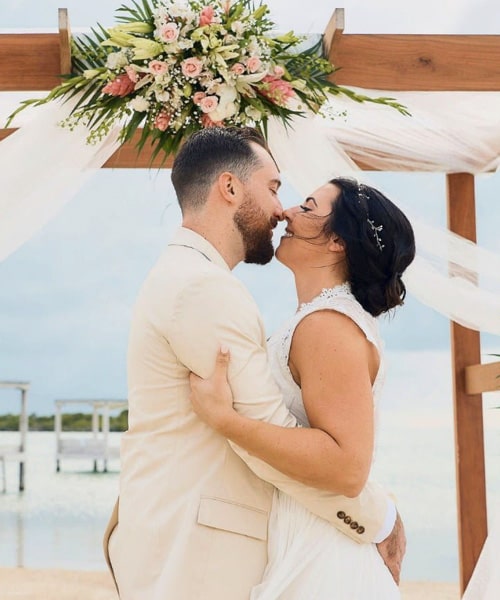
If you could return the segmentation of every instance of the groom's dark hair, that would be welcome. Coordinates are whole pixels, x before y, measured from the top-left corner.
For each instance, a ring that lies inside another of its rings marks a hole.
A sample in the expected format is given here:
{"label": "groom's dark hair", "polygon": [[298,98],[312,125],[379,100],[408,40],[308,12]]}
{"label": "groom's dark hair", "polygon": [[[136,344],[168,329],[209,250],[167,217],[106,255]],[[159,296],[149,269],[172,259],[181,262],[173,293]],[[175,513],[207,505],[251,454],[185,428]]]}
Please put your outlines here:
{"label": "groom's dark hair", "polygon": [[265,138],[257,129],[248,127],[211,127],[196,132],[189,137],[181,147],[174,160],[171,177],[181,210],[200,208],[204,204],[215,181],[221,173],[227,171],[235,174],[241,181],[245,182],[253,171],[260,166],[261,162],[251,146],[252,142],[260,145],[270,153]]}

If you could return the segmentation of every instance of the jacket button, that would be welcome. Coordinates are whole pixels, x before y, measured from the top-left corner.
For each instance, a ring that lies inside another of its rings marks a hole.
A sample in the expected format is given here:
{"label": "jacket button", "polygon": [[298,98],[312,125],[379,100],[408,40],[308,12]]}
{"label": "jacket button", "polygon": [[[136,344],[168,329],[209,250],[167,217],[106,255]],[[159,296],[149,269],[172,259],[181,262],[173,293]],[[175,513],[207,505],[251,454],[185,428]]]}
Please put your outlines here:
{"label": "jacket button", "polygon": [[364,533],[365,529],[363,526],[359,526],[356,531],[357,531],[358,534],[360,534]]}
{"label": "jacket button", "polygon": [[338,518],[343,520],[344,519],[346,515],[345,516],[345,512],[341,511],[340,510],[337,514],[337,516]]}
{"label": "jacket button", "polygon": [[358,523],[356,521],[352,521],[350,524],[350,528],[355,529],[359,528],[358,527]]}
{"label": "jacket button", "polygon": [[347,515],[344,519],[344,521],[346,524],[350,524],[351,522],[351,517]]}

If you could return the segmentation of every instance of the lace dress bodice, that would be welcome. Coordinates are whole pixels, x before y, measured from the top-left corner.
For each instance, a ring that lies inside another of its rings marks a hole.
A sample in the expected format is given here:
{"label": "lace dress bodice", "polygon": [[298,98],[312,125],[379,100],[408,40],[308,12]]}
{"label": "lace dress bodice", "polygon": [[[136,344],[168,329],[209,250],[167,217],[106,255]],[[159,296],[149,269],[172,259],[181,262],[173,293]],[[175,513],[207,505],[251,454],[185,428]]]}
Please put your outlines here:
{"label": "lace dress bodice", "polygon": [[374,344],[380,355],[380,364],[377,376],[373,386],[374,402],[376,406],[378,396],[383,384],[384,374],[384,364],[382,352],[382,343],[379,333],[377,320],[362,307],[351,292],[349,284],[346,283],[332,288],[326,288],[310,302],[301,305],[295,315],[284,324],[270,339],[268,343],[269,358],[272,371],[277,383],[280,388],[289,409],[302,426],[310,426],[307,417],[302,400],[301,391],[298,385],[294,381],[288,365],[291,344],[294,332],[297,326],[303,318],[315,311],[329,309],[342,313],[352,319],[363,332],[369,341]]}

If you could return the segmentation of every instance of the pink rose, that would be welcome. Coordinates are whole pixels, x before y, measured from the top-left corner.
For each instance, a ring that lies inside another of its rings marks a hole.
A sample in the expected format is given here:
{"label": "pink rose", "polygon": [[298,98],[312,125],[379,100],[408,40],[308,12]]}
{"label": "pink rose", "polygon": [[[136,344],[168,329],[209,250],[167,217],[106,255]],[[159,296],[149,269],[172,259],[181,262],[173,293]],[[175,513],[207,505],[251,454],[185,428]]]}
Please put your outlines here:
{"label": "pink rose", "polygon": [[190,57],[181,62],[181,66],[182,72],[185,77],[194,78],[200,75],[202,70],[203,64],[201,60],[195,57]]}
{"label": "pink rose", "polygon": [[179,28],[175,23],[169,22],[161,27],[159,32],[159,36],[161,40],[167,43],[173,42],[177,40],[179,35]]}
{"label": "pink rose", "polygon": [[127,74],[127,75],[132,82],[136,83],[139,79],[138,73],[130,66],[128,65],[124,67]]}
{"label": "pink rose", "polygon": [[281,78],[285,73],[285,69],[282,67],[277,65],[277,66],[274,67],[274,75],[279,78]]}
{"label": "pink rose", "polygon": [[203,114],[201,119],[203,127],[205,128],[214,127],[223,127],[224,125],[223,121],[213,121],[209,114]]}
{"label": "pink rose", "polygon": [[165,74],[168,70],[168,64],[163,61],[155,60],[151,60],[148,65],[150,73],[154,74],[155,75],[161,75]]}
{"label": "pink rose", "polygon": [[103,93],[115,96],[123,97],[127,95],[134,90],[134,84],[128,76],[129,75],[120,75],[113,80],[109,82],[102,90]]}
{"label": "pink rose", "polygon": [[262,84],[259,88],[260,93],[276,104],[281,106],[285,106],[290,98],[294,97],[295,93],[290,83],[281,79],[268,74],[262,81]]}
{"label": "pink rose", "polygon": [[195,92],[193,96],[193,103],[196,105],[200,105],[202,99],[206,97],[206,95],[204,92],[198,91],[199,92]]}
{"label": "pink rose", "polygon": [[201,109],[204,113],[209,113],[217,108],[219,102],[218,97],[214,95],[209,95],[211,96],[206,96],[200,100],[200,104],[199,105]]}
{"label": "pink rose", "polygon": [[211,6],[207,6],[202,9],[200,13],[199,26],[202,27],[206,25],[210,25],[212,23],[214,15],[214,8]]}
{"label": "pink rose", "polygon": [[166,130],[169,125],[171,118],[170,114],[168,114],[165,110],[161,110],[157,116],[156,117],[154,123],[154,127],[162,132]]}
{"label": "pink rose", "polygon": [[247,64],[247,68],[250,73],[254,73],[258,71],[262,63],[260,59],[261,58],[255,57],[257,56],[253,56],[248,59]]}
{"label": "pink rose", "polygon": [[243,74],[245,70],[245,66],[241,63],[238,62],[233,65],[230,70],[232,70],[230,71],[236,75],[240,75]]}

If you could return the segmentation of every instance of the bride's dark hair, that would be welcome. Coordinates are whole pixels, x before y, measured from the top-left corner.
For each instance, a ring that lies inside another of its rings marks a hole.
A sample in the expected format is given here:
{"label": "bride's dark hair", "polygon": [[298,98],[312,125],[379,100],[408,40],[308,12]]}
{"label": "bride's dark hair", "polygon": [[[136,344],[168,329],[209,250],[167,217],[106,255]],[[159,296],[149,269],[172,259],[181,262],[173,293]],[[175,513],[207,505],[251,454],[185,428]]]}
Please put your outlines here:
{"label": "bride's dark hair", "polygon": [[402,211],[378,190],[352,179],[339,177],[329,181],[340,188],[340,194],[333,204],[332,211],[325,226],[324,233],[330,236],[335,233],[344,241],[349,280],[352,292],[363,308],[376,317],[403,303],[406,293],[406,289],[401,277],[404,271],[413,260],[415,255],[415,242],[413,230],[409,221]]}

